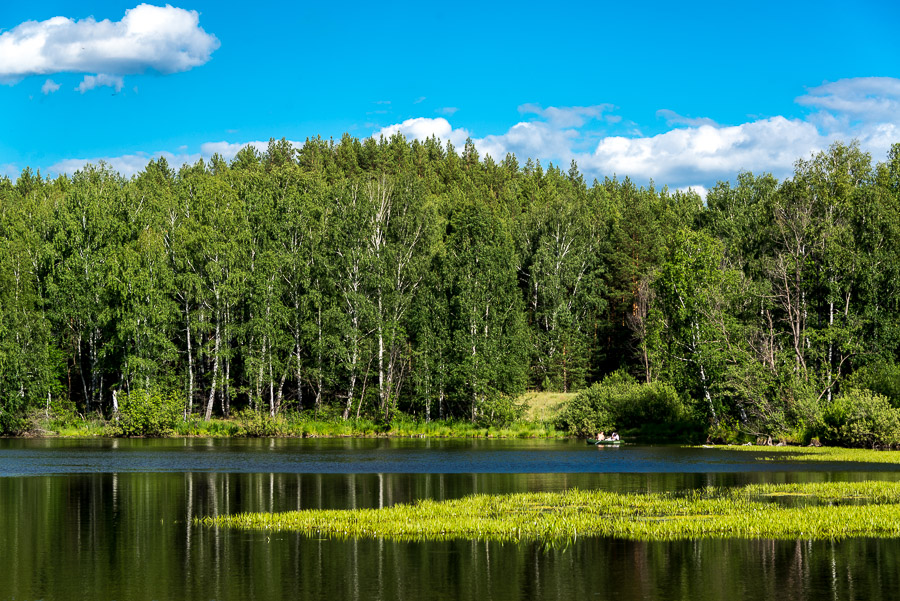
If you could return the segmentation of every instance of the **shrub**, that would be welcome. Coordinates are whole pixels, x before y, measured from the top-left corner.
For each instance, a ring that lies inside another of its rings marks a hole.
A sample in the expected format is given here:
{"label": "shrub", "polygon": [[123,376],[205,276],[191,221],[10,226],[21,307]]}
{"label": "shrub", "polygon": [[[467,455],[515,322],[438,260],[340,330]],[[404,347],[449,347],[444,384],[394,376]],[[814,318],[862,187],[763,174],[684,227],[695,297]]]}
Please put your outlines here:
{"label": "shrub", "polygon": [[615,417],[613,413],[614,400],[622,388],[621,383],[615,380],[618,374],[614,374],[588,388],[581,391],[565,405],[555,420],[555,427],[571,432],[576,435],[592,435],[601,431],[610,431],[615,429]]}
{"label": "shrub", "polygon": [[176,393],[152,390],[138,389],[120,397],[119,412],[115,422],[112,426],[112,433],[116,436],[128,437],[133,436],[140,436],[157,437],[171,434],[181,416],[182,402]]}
{"label": "shrub", "polygon": [[850,388],[867,389],[885,397],[894,408],[900,408],[900,365],[892,362],[880,361],[865,366],[855,372],[847,379],[846,386]]}
{"label": "shrub", "polygon": [[511,396],[497,392],[486,396],[485,400],[479,408],[479,412],[476,417],[475,424],[480,427],[506,427],[519,420],[524,416],[526,409],[526,405],[517,403],[515,398]]}
{"label": "shrub", "polygon": [[835,399],[825,408],[820,437],[826,443],[846,446],[877,447],[890,447],[900,442],[900,412],[892,407],[887,398],[871,391],[851,388]]}
{"label": "shrub", "polygon": [[696,426],[679,396],[671,385],[660,382],[641,384],[624,372],[617,372],[577,394],[563,409],[557,418],[555,426],[577,435],[591,435],[600,431],[629,430],[637,437],[666,438],[692,436]]}
{"label": "shrub", "polygon": [[27,429],[27,420],[20,414],[6,410],[0,401],[0,435],[18,434]]}
{"label": "shrub", "polygon": [[250,437],[267,437],[276,436],[280,433],[281,427],[281,422],[278,418],[274,418],[266,412],[261,411],[257,411],[251,408],[246,408],[234,414],[238,424],[237,436]]}

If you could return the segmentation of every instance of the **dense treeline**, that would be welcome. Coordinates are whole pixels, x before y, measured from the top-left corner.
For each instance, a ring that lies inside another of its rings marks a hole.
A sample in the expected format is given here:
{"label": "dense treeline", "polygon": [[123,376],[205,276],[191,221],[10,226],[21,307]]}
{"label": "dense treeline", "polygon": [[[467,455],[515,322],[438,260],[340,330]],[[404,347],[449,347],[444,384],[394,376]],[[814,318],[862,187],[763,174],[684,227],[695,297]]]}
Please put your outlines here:
{"label": "dense treeline", "polygon": [[766,435],[819,422],[844,386],[874,390],[892,397],[900,340],[900,208],[900,145],[878,166],[853,143],[798,162],[790,180],[741,173],[735,185],[719,183],[703,202],[696,194],[636,186],[626,178],[586,183],[574,164],[567,171],[530,161],[480,159],[471,142],[460,152],[437,141],[359,140],[346,136],[339,142],[311,139],[298,151],[282,139],[260,154],[248,146],[228,164],[218,157],[175,171],[161,158],[128,180],[101,164],[51,181],[26,169],[16,181],[0,181],[0,430],[17,431],[29,411],[74,410],[114,415],[122,395],[150,388],[179,396],[184,415],[221,416],[247,407],[274,415],[290,410],[390,420],[398,411],[426,419],[506,420],[517,411],[513,399],[525,389],[578,390],[621,369],[644,382],[665,382],[703,422]]}

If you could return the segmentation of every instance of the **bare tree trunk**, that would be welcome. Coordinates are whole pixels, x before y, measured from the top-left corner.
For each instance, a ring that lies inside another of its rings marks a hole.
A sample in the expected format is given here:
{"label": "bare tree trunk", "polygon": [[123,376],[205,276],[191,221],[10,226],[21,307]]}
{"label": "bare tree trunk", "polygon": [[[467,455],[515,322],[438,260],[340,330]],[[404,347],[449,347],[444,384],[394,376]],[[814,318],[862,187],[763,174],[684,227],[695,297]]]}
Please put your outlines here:
{"label": "bare tree trunk", "polygon": [[270,416],[274,418],[276,411],[276,407],[274,391],[274,378],[272,362],[271,344],[267,344],[268,369],[269,381],[269,398]]}
{"label": "bare tree trunk", "polygon": [[315,413],[317,417],[321,406],[323,382],[323,367],[322,348],[323,332],[321,307],[317,308],[317,333],[318,337],[317,354],[316,392],[315,397]]}
{"label": "bare tree trunk", "polygon": [[384,367],[384,341],[382,305],[382,289],[379,285],[377,293],[378,299],[378,376],[380,408],[385,417],[387,418],[388,408],[387,392],[385,384]]}
{"label": "bare tree trunk", "polygon": [[186,329],[187,345],[188,367],[188,386],[187,397],[183,417],[185,421],[191,415],[193,407],[194,375],[193,358],[191,336],[191,331],[189,315],[189,309],[187,301],[185,301],[185,313]]}
{"label": "bare tree trunk", "polygon": [[[349,415],[353,404],[353,397],[355,389],[357,377],[358,349],[358,341],[355,333],[351,359],[351,369],[350,384],[345,408],[343,414],[343,419],[345,420],[349,419]],[[357,328],[356,318],[354,316],[354,329]],[[355,332],[359,331],[355,329]]]}
{"label": "bare tree trunk", "polygon": [[216,323],[213,371],[210,392],[207,404],[204,419],[208,422],[211,418],[215,396],[219,365],[221,337],[220,326],[220,321],[217,315]]}
{"label": "bare tree trunk", "polygon": [[302,382],[302,370],[300,341],[298,335],[295,340],[296,344],[295,348],[296,366],[296,373],[295,371],[297,389],[296,398],[298,411],[302,410],[303,401]]}

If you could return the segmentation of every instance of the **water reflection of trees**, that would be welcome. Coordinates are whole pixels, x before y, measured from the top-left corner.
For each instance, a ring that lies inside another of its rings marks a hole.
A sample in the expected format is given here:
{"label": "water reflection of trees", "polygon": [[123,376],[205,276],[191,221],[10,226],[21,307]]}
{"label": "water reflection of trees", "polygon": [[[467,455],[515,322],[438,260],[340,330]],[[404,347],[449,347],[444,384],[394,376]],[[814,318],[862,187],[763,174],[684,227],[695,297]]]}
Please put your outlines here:
{"label": "water reflection of trees", "polygon": [[[250,474],[176,473],[168,474],[98,474],[0,479],[0,550],[5,572],[0,581],[0,598],[173,598],[198,599],[347,598],[514,599],[605,598],[729,599],[758,598],[817,599],[826,594],[844,598],[876,598],[900,590],[900,542],[857,539],[839,542],[706,540],[656,543],[587,539],[559,548],[546,548],[539,543],[509,544],[467,541],[401,543],[381,540],[333,540],[288,533],[242,532],[196,527],[189,522],[195,516],[246,511],[278,511],[301,508],[377,507],[424,497],[444,499],[467,494],[564,486],[587,481],[569,476],[490,474]],[[656,488],[657,484],[644,477],[620,475],[620,486]]]}

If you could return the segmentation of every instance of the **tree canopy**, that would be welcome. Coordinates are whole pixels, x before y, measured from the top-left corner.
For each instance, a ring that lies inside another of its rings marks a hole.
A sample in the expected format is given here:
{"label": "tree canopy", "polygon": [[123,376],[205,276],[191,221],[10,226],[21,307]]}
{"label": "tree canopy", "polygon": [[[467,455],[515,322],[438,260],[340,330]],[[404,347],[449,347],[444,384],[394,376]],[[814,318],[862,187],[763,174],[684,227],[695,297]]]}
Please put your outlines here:
{"label": "tree canopy", "polygon": [[530,160],[480,158],[470,142],[461,153],[435,139],[409,142],[400,136],[364,141],[345,136],[339,142],[311,138],[300,150],[274,139],[264,154],[246,147],[229,164],[217,157],[175,170],[160,158],[129,180],[102,163],[52,180],[26,169],[16,181],[0,179],[0,431],[16,431],[27,412],[61,406],[113,416],[119,399],[152,389],[181,400],[182,415],[225,416],[243,407],[266,412],[309,411],[347,418],[361,414],[387,420],[402,412],[425,420],[452,417],[474,421],[498,419],[507,400],[529,389],[567,392],[582,389],[618,371],[672,386],[691,410],[714,427],[722,423],[762,435],[822,422],[833,399],[879,375],[884,390],[900,359],[900,144],[878,165],[853,142],[798,161],[793,178],[780,182],[766,174],[741,173],[711,189],[706,198],[611,177],[587,184],[574,163],[567,170]]}

